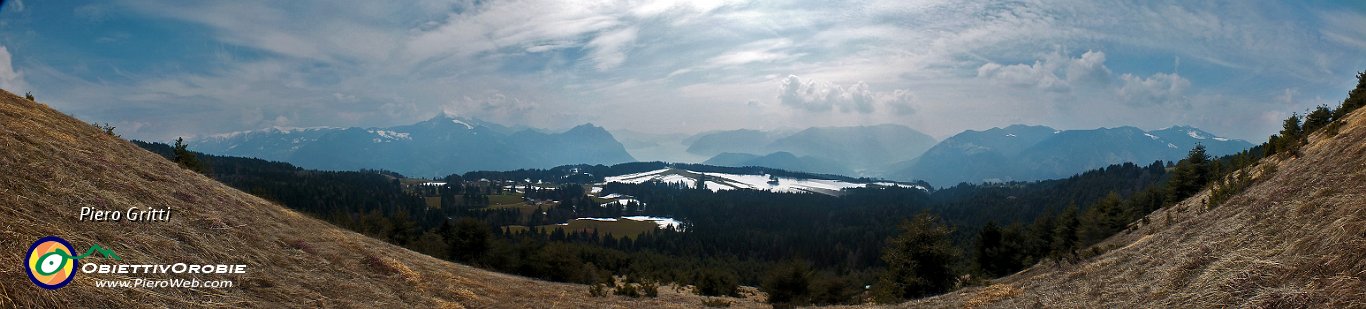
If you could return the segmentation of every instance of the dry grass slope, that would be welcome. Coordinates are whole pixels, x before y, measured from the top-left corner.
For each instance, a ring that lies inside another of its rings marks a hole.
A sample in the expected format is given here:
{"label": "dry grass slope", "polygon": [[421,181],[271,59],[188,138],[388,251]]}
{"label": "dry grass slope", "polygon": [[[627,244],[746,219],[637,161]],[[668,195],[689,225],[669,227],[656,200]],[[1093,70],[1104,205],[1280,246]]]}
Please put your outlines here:
{"label": "dry grass slope", "polygon": [[909,302],[902,306],[956,308],[962,307],[1183,308],[1243,307],[1264,308],[1366,308],[1366,195],[1366,111],[1359,110],[1349,116],[1337,136],[1316,132],[1300,158],[1266,159],[1253,169],[1259,182],[1214,210],[1205,207],[1208,191],[1150,216],[1150,223],[1129,234],[1118,235],[1101,244],[1113,250],[1084,262],[1059,266],[1046,263],[993,282],[992,287],[964,289],[950,294]]}
{"label": "dry grass slope", "polygon": [[[186,307],[311,307],[344,308],[406,307],[425,308],[496,307],[536,308],[613,307],[627,308],[698,307],[703,298],[662,289],[659,299],[588,298],[586,286],[545,282],[485,271],[428,257],[338,228],[236,190],[179,167],[173,163],[46,106],[0,90],[0,262],[0,307],[87,308]],[[249,265],[249,273],[237,278],[237,287],[224,289],[122,289],[93,287],[96,279],[122,279],[115,275],[80,274],[71,285],[53,292],[31,285],[20,262],[31,242],[45,235],[60,235],[81,250],[97,242],[117,252],[128,263],[217,263]],[[134,207],[169,207],[174,209],[170,223],[77,222],[77,214],[82,205],[112,210]],[[736,307],[756,307],[756,302],[737,300]]]}

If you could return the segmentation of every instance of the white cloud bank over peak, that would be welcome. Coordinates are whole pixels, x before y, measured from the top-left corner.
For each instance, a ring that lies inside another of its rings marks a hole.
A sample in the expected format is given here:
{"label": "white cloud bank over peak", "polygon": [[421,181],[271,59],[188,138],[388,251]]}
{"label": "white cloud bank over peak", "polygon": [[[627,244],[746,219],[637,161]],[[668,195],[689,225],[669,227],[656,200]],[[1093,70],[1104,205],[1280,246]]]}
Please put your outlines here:
{"label": "white cloud bank over peak", "polygon": [[887,92],[874,92],[867,83],[860,81],[845,87],[832,83],[810,79],[803,81],[801,77],[794,75],[790,75],[781,80],[778,87],[778,101],[784,106],[812,112],[828,112],[837,110],[844,113],[871,113],[881,108],[887,108],[898,114],[912,114],[915,110],[912,104],[913,96],[909,90],[899,89]]}

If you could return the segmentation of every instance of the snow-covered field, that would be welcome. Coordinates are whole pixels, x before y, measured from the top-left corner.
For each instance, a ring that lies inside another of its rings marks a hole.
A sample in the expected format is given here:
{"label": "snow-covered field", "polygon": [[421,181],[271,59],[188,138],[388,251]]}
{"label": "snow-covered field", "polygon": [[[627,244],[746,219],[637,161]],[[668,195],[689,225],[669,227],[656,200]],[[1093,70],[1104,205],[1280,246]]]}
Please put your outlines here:
{"label": "snow-covered field", "polygon": [[[626,216],[620,218],[623,219],[637,221],[646,221],[656,223],[660,229],[671,228],[680,228],[681,222],[671,218],[642,216]],[[618,221],[618,218],[590,218],[577,218],[572,220],[587,220],[607,222],[614,222]],[[562,223],[556,225],[568,225],[568,223]]]}
{"label": "snow-covered field", "polygon": [[647,172],[615,176],[605,178],[605,182],[630,183],[642,183],[656,181],[667,183],[681,184],[690,188],[694,187],[698,179],[705,177],[705,188],[713,191],[743,189],[788,193],[815,193],[831,195],[836,195],[842,190],[848,188],[862,188],[870,185],[879,186],[893,186],[910,188],[927,189],[921,186],[886,182],[881,182],[869,184],[863,183],[855,183],[838,180],[818,179],[800,179],[781,177],[773,177],[769,175],[753,175],[718,173],[703,173],[673,168],[666,168]]}

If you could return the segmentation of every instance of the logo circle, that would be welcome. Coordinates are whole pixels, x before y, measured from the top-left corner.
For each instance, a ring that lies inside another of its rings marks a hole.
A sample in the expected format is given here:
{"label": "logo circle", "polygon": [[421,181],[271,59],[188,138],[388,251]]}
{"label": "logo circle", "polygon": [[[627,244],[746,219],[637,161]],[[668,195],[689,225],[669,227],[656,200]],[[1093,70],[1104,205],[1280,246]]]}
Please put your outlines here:
{"label": "logo circle", "polygon": [[66,286],[74,279],[79,262],[74,256],[74,248],[68,241],[56,236],[48,236],[39,239],[30,246],[25,259],[25,266],[30,280],[36,285],[45,289],[54,290]]}

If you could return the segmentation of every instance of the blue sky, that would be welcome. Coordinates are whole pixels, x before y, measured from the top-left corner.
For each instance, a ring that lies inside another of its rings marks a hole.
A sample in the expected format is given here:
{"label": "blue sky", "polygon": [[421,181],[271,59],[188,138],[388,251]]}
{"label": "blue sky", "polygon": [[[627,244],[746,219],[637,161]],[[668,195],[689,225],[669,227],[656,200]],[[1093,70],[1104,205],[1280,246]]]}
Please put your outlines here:
{"label": "blue sky", "polygon": [[6,1],[0,12],[0,87],[18,93],[32,90],[39,100],[88,121],[112,123],[126,137],[157,140],[276,126],[385,126],[412,123],[446,112],[514,125],[561,129],[589,121],[615,130],[662,133],[738,129],[783,129],[839,125],[904,124],[940,138],[962,131],[1023,123],[1074,129],[1132,125],[1149,129],[1189,124],[1226,136],[1260,141],[1278,128],[1280,119],[1319,104],[1337,105],[1366,65],[1366,7],[1362,2],[1052,1],[982,2],[940,1],[605,1],[601,2],[487,1],[29,1]]}

